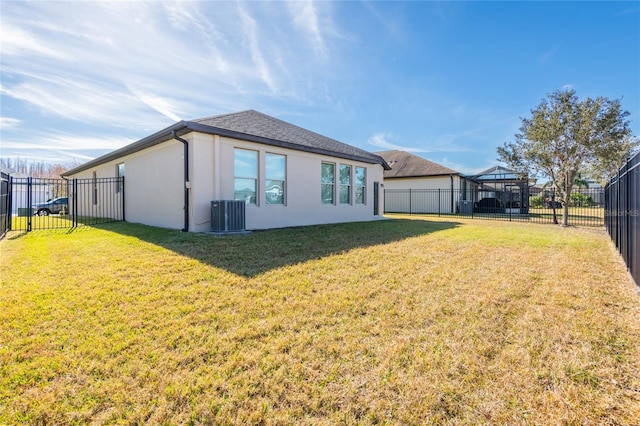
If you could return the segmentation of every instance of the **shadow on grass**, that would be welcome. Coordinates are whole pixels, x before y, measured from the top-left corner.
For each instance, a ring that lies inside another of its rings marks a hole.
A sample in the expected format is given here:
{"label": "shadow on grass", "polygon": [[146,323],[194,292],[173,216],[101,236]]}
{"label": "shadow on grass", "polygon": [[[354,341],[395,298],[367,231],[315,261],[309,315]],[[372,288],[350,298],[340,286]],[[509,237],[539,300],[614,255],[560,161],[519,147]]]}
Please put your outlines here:
{"label": "shadow on grass", "polygon": [[250,278],[273,269],[345,252],[357,248],[375,246],[457,227],[461,224],[457,222],[431,222],[422,220],[391,219],[379,221],[311,226],[258,231],[243,235],[216,236],[212,234],[196,233],[183,233],[179,231],[121,222],[99,225],[95,227],[142,240],[210,265]]}

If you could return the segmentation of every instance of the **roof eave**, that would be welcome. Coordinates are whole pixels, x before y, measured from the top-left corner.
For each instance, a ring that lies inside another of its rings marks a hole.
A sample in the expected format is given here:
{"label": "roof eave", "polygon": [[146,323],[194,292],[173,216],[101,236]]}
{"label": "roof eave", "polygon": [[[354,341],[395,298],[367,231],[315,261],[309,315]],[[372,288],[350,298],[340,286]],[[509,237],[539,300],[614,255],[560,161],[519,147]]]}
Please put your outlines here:
{"label": "roof eave", "polygon": [[453,172],[449,173],[428,174],[413,175],[391,176],[386,176],[385,179],[398,179],[411,178],[434,177],[455,176],[460,176],[462,175],[458,172]]}
{"label": "roof eave", "polygon": [[142,150],[167,141],[174,131],[179,135],[187,133],[183,130],[188,128],[187,123],[189,122],[182,121],[157,132],[138,141],[99,157],[71,170],[67,171],[60,176],[64,177],[73,175],[127,155],[129,155]]}

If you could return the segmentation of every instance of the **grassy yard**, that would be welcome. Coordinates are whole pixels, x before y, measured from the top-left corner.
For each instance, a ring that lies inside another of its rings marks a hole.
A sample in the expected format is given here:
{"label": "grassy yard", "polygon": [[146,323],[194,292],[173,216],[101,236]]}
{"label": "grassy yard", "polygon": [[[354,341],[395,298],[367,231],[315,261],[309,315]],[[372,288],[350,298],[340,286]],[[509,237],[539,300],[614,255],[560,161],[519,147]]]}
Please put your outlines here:
{"label": "grassy yard", "polygon": [[637,425],[640,418],[640,296],[603,229],[457,219],[410,218],[395,216],[393,220],[257,232],[245,236],[221,237],[188,234],[125,223],[8,235],[0,244],[0,424],[382,424]]}

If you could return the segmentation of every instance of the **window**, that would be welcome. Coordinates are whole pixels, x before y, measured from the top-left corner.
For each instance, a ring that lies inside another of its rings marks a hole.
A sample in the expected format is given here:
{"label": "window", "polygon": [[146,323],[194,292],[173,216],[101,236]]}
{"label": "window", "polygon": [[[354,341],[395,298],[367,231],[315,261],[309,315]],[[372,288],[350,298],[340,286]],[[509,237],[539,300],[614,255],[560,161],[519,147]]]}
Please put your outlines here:
{"label": "window", "polygon": [[265,199],[267,205],[284,205],[285,201],[285,188],[286,166],[286,157],[283,155],[271,154],[267,153],[265,157],[266,176],[265,185]]}
{"label": "window", "polygon": [[116,193],[118,193],[122,192],[123,188],[125,171],[125,165],[124,163],[120,163],[116,165],[116,177],[118,178],[116,184]]}
{"label": "window", "polygon": [[97,205],[98,201],[97,202],[98,197],[97,178],[97,172],[93,171],[92,182],[92,203],[93,205]]}
{"label": "window", "polygon": [[335,176],[335,165],[330,163],[322,163],[321,176],[321,188],[322,204],[334,204],[334,198]]}
{"label": "window", "polygon": [[467,200],[467,183],[466,179],[462,179],[462,199],[463,201]]}
{"label": "window", "polygon": [[248,204],[256,204],[257,183],[258,173],[258,152],[242,149],[234,149],[234,200],[243,200]]}
{"label": "window", "polygon": [[339,167],[340,174],[339,181],[340,179],[340,184],[339,188],[340,192],[340,204],[351,204],[351,166],[341,164]]}
{"label": "window", "polygon": [[355,167],[355,204],[365,204],[366,184],[366,169],[363,167]]}

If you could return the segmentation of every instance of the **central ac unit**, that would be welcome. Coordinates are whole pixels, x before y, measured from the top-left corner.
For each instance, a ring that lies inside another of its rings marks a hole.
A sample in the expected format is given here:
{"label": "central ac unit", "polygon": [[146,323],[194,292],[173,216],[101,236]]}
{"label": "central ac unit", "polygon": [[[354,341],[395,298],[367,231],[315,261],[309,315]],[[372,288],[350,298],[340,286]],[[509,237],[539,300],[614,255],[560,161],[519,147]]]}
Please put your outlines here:
{"label": "central ac unit", "polygon": [[245,230],[245,201],[229,200],[220,200],[216,201],[211,201],[211,227],[213,232],[236,232]]}

